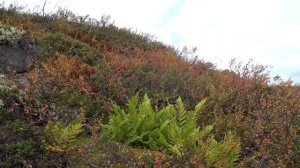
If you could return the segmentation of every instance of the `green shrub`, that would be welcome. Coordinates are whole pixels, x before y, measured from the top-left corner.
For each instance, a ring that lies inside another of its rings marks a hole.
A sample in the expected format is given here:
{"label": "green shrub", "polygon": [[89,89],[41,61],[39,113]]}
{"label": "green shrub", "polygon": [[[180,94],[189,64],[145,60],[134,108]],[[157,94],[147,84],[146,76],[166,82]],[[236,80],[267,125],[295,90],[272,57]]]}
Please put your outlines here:
{"label": "green shrub", "polygon": [[19,117],[17,113],[13,113],[11,107],[6,107],[8,102],[11,101],[16,101],[20,103],[23,103],[23,99],[21,94],[19,90],[17,89],[9,89],[5,87],[0,87],[0,124],[4,123],[8,121],[16,119],[16,117]]}
{"label": "green shrub", "polygon": [[9,26],[5,26],[0,24],[0,43],[8,44],[12,44],[16,43],[20,40],[22,36],[22,35],[26,32],[22,30],[15,27]]}
{"label": "green shrub", "polygon": [[45,57],[53,56],[57,53],[59,53],[72,56],[77,56],[82,58],[86,58],[90,57],[93,53],[93,49],[89,46],[88,45],[65,34],[60,32],[55,32],[57,33],[45,33],[40,40],[41,40],[42,45],[43,49],[43,53]]}
{"label": "green shrub", "polygon": [[114,105],[115,113],[111,114],[110,119],[108,124],[102,125],[105,138],[111,139],[130,145],[142,147],[146,147],[153,150],[166,150],[171,153],[174,153],[181,156],[186,149],[191,152],[195,151],[197,146],[196,145],[198,140],[208,134],[212,129],[212,125],[205,127],[201,132],[197,125],[197,116],[205,101],[202,101],[196,106],[194,110],[186,112],[181,98],[178,98],[176,105],[169,105],[159,110],[152,108],[150,100],[147,95],[144,96],[143,101],[139,104],[139,95],[137,94],[127,102],[127,107],[124,111],[119,105]]}
{"label": "green shrub", "polygon": [[19,167],[23,164],[21,163],[26,161],[30,158],[36,154],[36,144],[33,135],[33,131],[27,121],[22,110],[22,105],[24,104],[22,95],[18,89],[11,89],[4,87],[0,87],[0,101],[1,99],[0,111],[0,167]]}
{"label": "green shrub", "polygon": [[66,88],[66,90],[62,90],[61,92],[57,93],[55,93],[55,96],[57,100],[58,105],[59,104],[65,104],[69,103],[72,106],[80,107],[85,106],[90,106],[93,102],[94,104],[94,100],[91,96],[84,94],[80,93],[74,86],[69,86],[71,87]]}
{"label": "green shrub", "polygon": [[30,140],[21,140],[16,142],[12,142],[3,144],[0,145],[0,150],[1,150],[0,154],[4,153],[6,154],[5,156],[0,158],[0,167],[17,167],[17,165],[22,165],[22,161],[26,159],[26,157],[29,157],[33,155],[34,153],[35,147],[34,149],[34,144],[33,140],[29,139]]}
{"label": "green shrub", "polygon": [[11,131],[14,133],[19,134],[25,134],[29,132],[30,128],[30,127],[26,122],[19,120],[13,120],[15,121],[10,121],[6,123]]}
{"label": "green shrub", "polygon": [[20,93],[20,91],[18,89],[14,88],[15,89],[11,89],[4,87],[0,87],[0,97],[3,101],[7,99],[11,96],[15,96],[19,97]]}

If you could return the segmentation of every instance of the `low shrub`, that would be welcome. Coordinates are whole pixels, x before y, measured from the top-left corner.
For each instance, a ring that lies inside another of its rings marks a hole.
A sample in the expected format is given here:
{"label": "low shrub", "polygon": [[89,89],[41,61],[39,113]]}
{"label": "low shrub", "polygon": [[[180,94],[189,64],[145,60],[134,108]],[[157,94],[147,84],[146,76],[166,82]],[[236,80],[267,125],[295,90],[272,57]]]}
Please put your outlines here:
{"label": "low shrub", "polygon": [[55,33],[46,33],[40,38],[40,42],[42,47],[43,52],[42,52],[44,57],[49,57],[53,56],[57,53],[58,53],[71,56],[76,56],[83,59],[89,59],[94,54],[94,50],[90,46],[67,35],[61,32],[57,32]]}
{"label": "low shrub", "polygon": [[208,89],[212,83],[212,79],[208,74],[212,71],[205,67],[202,61],[197,60],[191,61],[187,61],[183,58],[177,56],[172,53],[163,50],[153,51],[154,52],[137,51],[137,56],[133,57],[116,56],[111,60],[111,64],[114,66],[115,72],[119,77],[125,86],[128,93],[133,94],[138,91],[149,92],[149,96],[153,97],[154,103],[163,102],[161,103],[167,104],[167,99],[173,99],[172,103],[174,103],[177,97],[181,96],[185,100],[187,100],[187,105],[191,107],[195,106],[198,100],[203,98],[208,95],[207,93]]}
{"label": "low shrub", "polygon": [[[22,165],[22,161],[23,161],[32,156],[33,156],[35,151],[34,144],[33,140],[29,139],[27,140],[19,140],[15,142],[8,142],[0,145],[0,151],[1,149],[0,156],[1,156],[0,163],[0,167],[13,167]],[[6,154],[4,155],[1,154]]]}
{"label": "low shrub", "polygon": [[35,140],[34,133],[28,121],[31,117],[26,116],[24,112],[24,107],[25,103],[23,101],[24,95],[22,95],[18,89],[12,89],[4,87],[0,87],[0,100],[2,101],[2,105],[0,107],[0,167],[21,167],[24,162],[35,160],[31,158],[38,155],[38,146]]}
{"label": "low shrub", "polygon": [[229,130],[234,130],[241,139],[242,154],[242,158],[256,156],[256,161],[255,166],[261,165],[263,167],[273,166],[278,167],[286,166],[291,167],[298,167],[299,149],[299,123],[298,125],[300,108],[299,107],[299,94],[295,91],[291,81],[277,81],[276,86],[269,83],[269,77],[264,66],[253,64],[251,61],[244,65],[232,62],[231,71],[224,71],[217,74],[214,85],[211,88],[207,103],[203,112],[206,116],[205,120],[200,119],[199,124],[204,123],[215,123],[215,131],[220,138]]}

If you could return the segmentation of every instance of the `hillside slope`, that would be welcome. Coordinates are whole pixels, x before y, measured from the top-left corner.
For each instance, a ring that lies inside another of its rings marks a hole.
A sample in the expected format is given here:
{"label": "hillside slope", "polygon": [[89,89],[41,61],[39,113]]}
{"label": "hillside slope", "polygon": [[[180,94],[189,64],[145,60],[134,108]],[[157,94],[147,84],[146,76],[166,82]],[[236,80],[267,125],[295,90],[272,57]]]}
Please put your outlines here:
{"label": "hillside slope", "polygon": [[[59,11],[55,14],[43,16],[39,14],[22,12],[19,7],[12,6],[6,8],[0,6],[0,27],[5,33],[1,34],[1,50],[14,44],[22,46],[21,40],[27,37],[35,39],[32,50],[36,50],[32,65],[28,66],[25,73],[16,73],[13,67],[4,68],[0,78],[0,167],[175,167],[285,167],[299,167],[300,154],[299,150],[300,110],[299,87],[292,86],[291,82],[278,80],[276,85],[271,85],[265,66],[254,65],[250,62],[244,65],[232,61],[230,70],[219,71],[210,63],[190,57],[191,53],[187,50],[181,52],[168,45],[155,41],[148,35],[136,33],[124,28],[119,28],[109,22],[109,17],[105,16],[99,21],[87,17],[77,16],[68,11]],[[192,109],[204,98],[206,103],[201,105],[201,112],[193,117]],[[138,91],[140,95],[147,94],[151,101],[144,97],[137,98],[135,106],[129,106],[135,99],[131,99]],[[7,27],[25,32],[11,36]],[[179,96],[186,104],[179,106]],[[117,126],[126,123],[126,129]],[[191,139],[197,134],[195,141]],[[143,117],[149,120],[139,120]],[[113,121],[119,121],[114,126]],[[105,137],[109,131],[110,137]],[[122,136],[117,136],[114,131]],[[27,51],[27,56],[31,56]]]}

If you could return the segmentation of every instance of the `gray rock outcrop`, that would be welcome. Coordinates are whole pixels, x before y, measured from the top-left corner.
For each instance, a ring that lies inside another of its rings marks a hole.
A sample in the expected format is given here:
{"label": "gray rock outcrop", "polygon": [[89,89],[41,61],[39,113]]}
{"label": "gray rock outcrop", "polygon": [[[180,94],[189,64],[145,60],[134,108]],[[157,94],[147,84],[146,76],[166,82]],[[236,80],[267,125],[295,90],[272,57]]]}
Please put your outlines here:
{"label": "gray rock outcrop", "polygon": [[39,54],[36,43],[35,39],[27,35],[24,35],[17,43],[13,44],[0,44],[0,73],[4,73],[10,70],[12,70],[18,73],[20,73],[28,71],[33,66],[37,59]]}

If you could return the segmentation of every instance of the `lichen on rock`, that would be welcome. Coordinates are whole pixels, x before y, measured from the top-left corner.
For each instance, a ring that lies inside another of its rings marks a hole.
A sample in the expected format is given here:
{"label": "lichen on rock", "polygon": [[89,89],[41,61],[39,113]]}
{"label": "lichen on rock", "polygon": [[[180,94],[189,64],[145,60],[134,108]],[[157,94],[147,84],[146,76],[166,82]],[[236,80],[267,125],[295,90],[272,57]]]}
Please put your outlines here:
{"label": "lichen on rock", "polygon": [[19,29],[13,27],[9,29],[4,27],[0,24],[0,73],[3,73],[11,70],[12,71],[16,71],[14,72],[20,73],[28,71],[34,64],[34,63],[37,59],[39,54],[36,43],[35,39],[24,32],[23,30]]}

